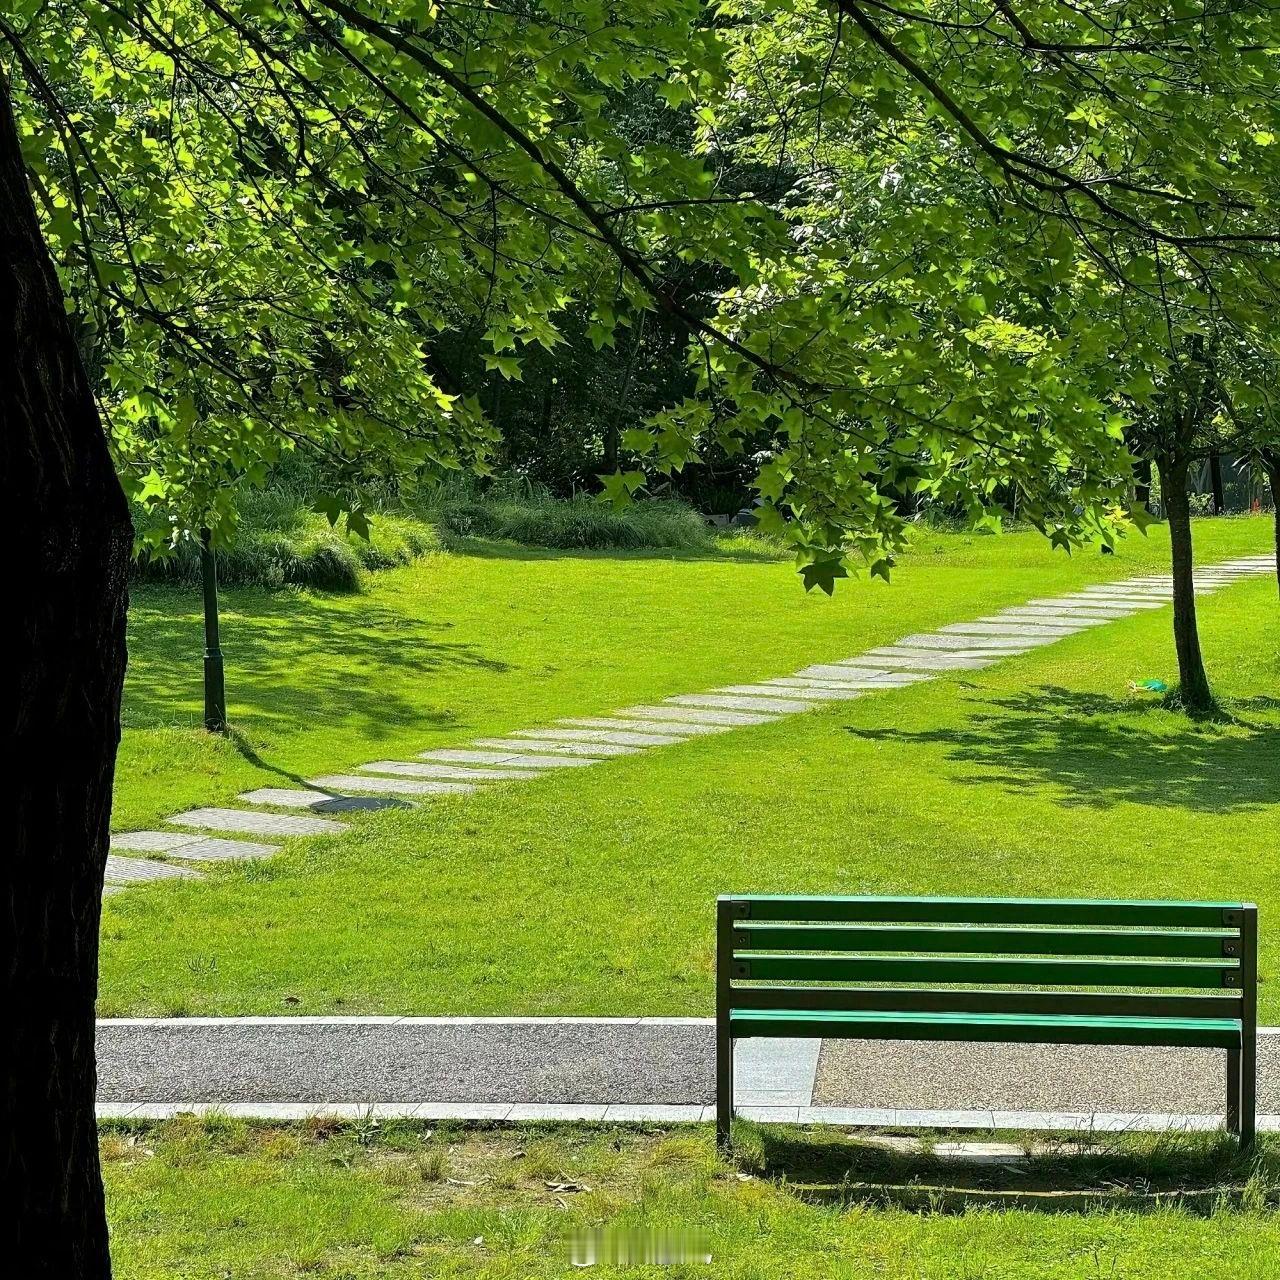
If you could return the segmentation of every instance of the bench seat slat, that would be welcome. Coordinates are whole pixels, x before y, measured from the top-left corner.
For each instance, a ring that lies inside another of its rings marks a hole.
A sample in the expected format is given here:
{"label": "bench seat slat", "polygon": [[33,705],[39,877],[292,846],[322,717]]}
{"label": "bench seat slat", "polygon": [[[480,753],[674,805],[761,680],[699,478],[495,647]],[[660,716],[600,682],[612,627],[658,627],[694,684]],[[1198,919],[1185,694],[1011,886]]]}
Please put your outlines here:
{"label": "bench seat slat", "polygon": [[828,1037],[881,1039],[1076,1044],[1114,1044],[1186,1047],[1238,1048],[1243,1038],[1239,1019],[1100,1017],[1069,1015],[1025,1015],[868,1010],[833,1012],[734,1009],[730,1013],[731,1033],[737,1038],[768,1037]]}
{"label": "bench seat slat", "polygon": [[1233,959],[1214,962],[1041,959],[981,957],[897,957],[849,955],[779,955],[750,952],[733,955],[734,980],[813,982],[851,982],[864,981],[1004,984],[1034,986],[1166,988],[1224,988],[1239,980],[1238,964]]}
{"label": "bench seat slat", "polygon": [[1191,958],[1219,958],[1239,953],[1239,933],[1233,930],[1118,930],[1018,927],[989,928],[948,925],[843,924],[769,923],[743,922],[734,931],[735,948],[752,950],[863,951],[930,953],[976,953],[1006,955],[1047,955]]}
{"label": "bench seat slat", "polygon": [[1116,900],[861,896],[732,895],[728,900],[746,913],[746,919],[776,921],[882,921],[935,923],[1105,925],[1164,927],[1220,927],[1226,923],[1223,912],[1240,912],[1242,902]]}

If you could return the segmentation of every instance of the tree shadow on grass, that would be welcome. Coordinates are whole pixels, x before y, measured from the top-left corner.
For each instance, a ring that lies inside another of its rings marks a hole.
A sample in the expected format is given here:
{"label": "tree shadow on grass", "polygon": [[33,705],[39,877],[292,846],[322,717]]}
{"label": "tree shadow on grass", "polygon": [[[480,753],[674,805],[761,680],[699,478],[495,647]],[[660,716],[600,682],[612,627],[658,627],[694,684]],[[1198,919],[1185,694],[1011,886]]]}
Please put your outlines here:
{"label": "tree shadow on grass", "polygon": [[[400,691],[415,689],[434,672],[462,667],[501,675],[512,670],[510,664],[486,655],[473,644],[450,642],[448,622],[431,622],[361,600],[358,608],[308,594],[245,590],[227,593],[222,637],[229,702],[235,722],[251,731],[318,720],[340,721],[372,741],[405,727],[447,727],[455,723],[452,711],[433,709]],[[198,723],[201,694],[203,634],[196,596],[179,588],[150,589],[137,597],[125,700],[126,720],[132,728]]]}
{"label": "tree shadow on grass", "polygon": [[1280,725],[1249,719],[1280,709],[1280,701],[1262,696],[1233,704],[1237,719],[1228,724],[1189,724],[1182,730],[1154,732],[1143,720],[1161,711],[1157,703],[1129,701],[1052,686],[1041,686],[1009,697],[971,697],[972,712],[964,726],[923,730],[850,728],[853,736],[874,742],[943,745],[950,759],[963,767],[954,779],[963,783],[1000,785],[1017,794],[1049,785],[1059,788],[1063,805],[1105,808],[1127,802],[1224,814],[1260,810],[1280,802]]}
{"label": "tree shadow on grass", "polygon": [[[1029,1210],[1048,1213],[1110,1212],[1151,1213],[1176,1209],[1205,1215],[1257,1199],[1260,1183],[1272,1196],[1280,1178],[1280,1160],[1265,1138],[1252,1153],[1242,1153],[1235,1138],[1222,1132],[1103,1136],[1090,1143],[1038,1134],[1026,1150],[1010,1149],[1006,1156],[966,1156],[924,1144],[922,1150],[888,1149],[873,1139],[852,1139],[841,1134],[795,1134],[785,1128],[762,1127],[749,1140],[760,1176],[773,1180],[803,1202],[839,1208],[896,1208],[935,1214],[962,1214],[976,1209]],[[947,1136],[961,1143],[989,1143],[990,1135],[968,1133]]]}

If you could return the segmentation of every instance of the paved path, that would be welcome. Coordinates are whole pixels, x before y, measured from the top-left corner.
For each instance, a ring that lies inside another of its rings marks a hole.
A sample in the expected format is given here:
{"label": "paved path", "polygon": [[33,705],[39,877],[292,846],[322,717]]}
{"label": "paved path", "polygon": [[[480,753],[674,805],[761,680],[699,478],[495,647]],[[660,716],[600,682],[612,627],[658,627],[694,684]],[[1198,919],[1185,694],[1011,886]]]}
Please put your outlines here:
{"label": "paved path", "polygon": [[[275,1119],[322,1114],[506,1120],[552,1119],[694,1121],[709,1119],[714,1098],[713,1024],[710,1019],[350,1018],[104,1019],[98,1029],[100,1115],[165,1116],[181,1110],[216,1110]],[[740,1114],[759,1119],[825,1122],[867,1126],[920,1125],[967,1128],[1126,1128],[1215,1127],[1221,1123],[1225,1055],[1217,1051],[1045,1046],[959,1045],[871,1041],[759,1040],[738,1043],[735,1096]],[[1280,1028],[1259,1034],[1261,1128],[1280,1129]]]}
{"label": "paved path", "polygon": [[[374,760],[351,772],[318,776],[300,788],[266,787],[240,795],[241,806],[194,809],[166,819],[166,829],[113,836],[105,893],[164,880],[200,878],[200,862],[272,856],[284,838],[343,831],[342,815],[351,811],[416,803],[437,795],[469,793],[496,782],[529,781],[559,769],[591,767],[606,760],[679,745],[689,739],[765,724],[835,702],[904,687],[959,671],[973,671],[1107,622],[1169,605],[1172,587],[1169,575],[1152,575],[1093,585],[1059,597],[1038,599],[974,621],[948,624],[931,633],[913,635],[850,659],[811,665],[792,675],[668,697],[659,703],[629,707],[607,716],[562,719],[549,727],[518,730],[461,747],[426,751],[412,761]],[[1197,594],[1206,595],[1245,578],[1274,572],[1271,556],[1253,556],[1197,569]]]}

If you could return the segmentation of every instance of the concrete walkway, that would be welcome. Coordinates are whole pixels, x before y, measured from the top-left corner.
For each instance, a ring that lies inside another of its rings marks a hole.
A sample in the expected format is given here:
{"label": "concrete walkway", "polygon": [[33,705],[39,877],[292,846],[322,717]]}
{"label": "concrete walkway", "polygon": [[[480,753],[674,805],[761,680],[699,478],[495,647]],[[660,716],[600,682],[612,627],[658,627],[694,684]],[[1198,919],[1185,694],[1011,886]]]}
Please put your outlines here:
{"label": "concrete walkway", "polygon": [[[106,894],[165,880],[201,878],[200,864],[218,860],[270,857],[283,839],[344,831],[343,816],[351,811],[426,802],[433,796],[469,793],[495,783],[534,780],[553,770],[590,767],[614,758],[674,747],[694,738],[753,727],[844,701],[982,668],[1091,628],[1170,604],[1172,587],[1169,575],[1151,575],[1092,585],[1060,597],[1037,599],[973,621],[948,624],[931,633],[916,634],[852,658],[810,665],[791,675],[667,697],[657,704],[628,707],[608,716],[567,718],[547,727],[515,730],[505,737],[482,738],[461,747],[425,751],[413,760],[378,760],[361,765],[355,772],[320,775],[303,787],[266,787],[239,795],[240,806],[199,808],[166,818],[165,829],[114,835],[106,872]],[[1243,579],[1275,572],[1271,556],[1252,556],[1197,569],[1197,593],[1204,596]]]}
{"label": "concrete walkway", "polygon": [[[273,1119],[376,1115],[431,1119],[697,1122],[710,1119],[714,1095],[714,1033],[710,1018],[296,1018],[105,1019],[98,1023],[99,1115],[163,1118],[181,1111],[214,1111]],[[735,1095],[738,1113],[748,1118],[850,1125],[1059,1130],[1211,1128],[1220,1126],[1225,1069],[1223,1053],[1207,1050],[936,1044],[876,1041],[758,1040],[737,1045]],[[1259,1127],[1280,1131],[1280,1027],[1259,1032]]]}

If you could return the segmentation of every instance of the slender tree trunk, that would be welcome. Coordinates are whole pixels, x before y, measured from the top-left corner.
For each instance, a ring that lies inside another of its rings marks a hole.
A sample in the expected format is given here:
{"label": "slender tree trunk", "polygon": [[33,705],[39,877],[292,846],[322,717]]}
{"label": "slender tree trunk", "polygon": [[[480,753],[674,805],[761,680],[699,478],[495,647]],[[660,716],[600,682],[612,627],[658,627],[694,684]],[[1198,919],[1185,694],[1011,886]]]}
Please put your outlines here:
{"label": "slender tree trunk", "polygon": [[1213,699],[1203,662],[1198,632],[1194,586],[1192,533],[1188,492],[1188,465],[1185,456],[1161,456],[1157,461],[1161,483],[1162,499],[1170,532],[1173,587],[1174,637],[1179,668],[1180,690],[1184,707],[1191,715],[1202,715],[1212,711]]}
{"label": "slender tree trunk", "polygon": [[92,1280],[111,1274],[94,1114],[95,1077],[94,1026],[100,911],[125,654],[126,571],[131,539],[127,505],[115,477],[91,390],[70,330],[60,289],[40,234],[19,149],[6,82],[0,76],[0,490],[5,504],[11,657],[5,687],[3,730],[8,765],[0,831],[3,918],[0,935],[4,980],[3,1100],[0,1107],[0,1202],[3,1206],[5,1263],[13,1276]]}
{"label": "slender tree trunk", "polygon": [[1225,513],[1225,493],[1221,463],[1221,456],[1216,452],[1209,454],[1209,466],[1213,505],[1213,514],[1218,517]]}
{"label": "slender tree trunk", "polygon": [[1278,590],[1280,587],[1280,451],[1264,455],[1264,462],[1271,492],[1274,511],[1276,569]]}
{"label": "slender tree trunk", "polygon": [[1152,468],[1151,459],[1143,457],[1138,459],[1134,469],[1135,485],[1135,504],[1149,511],[1150,507]]}

